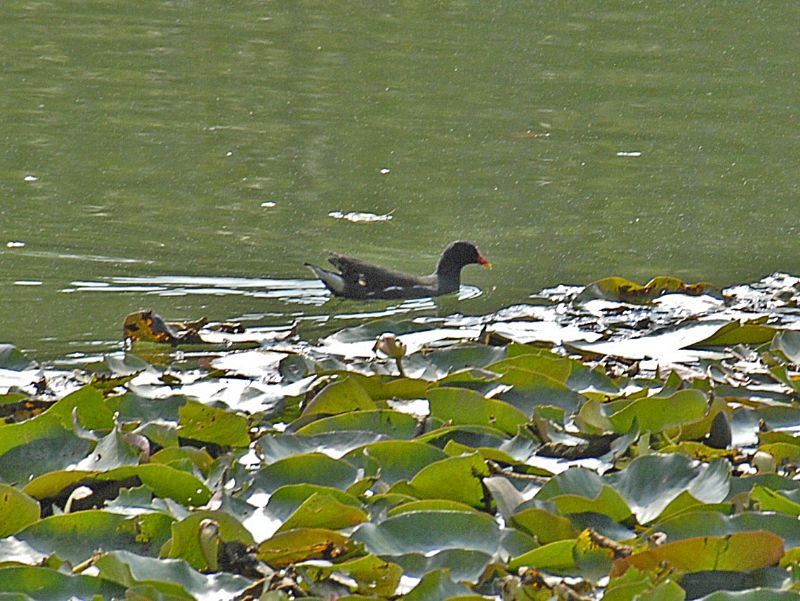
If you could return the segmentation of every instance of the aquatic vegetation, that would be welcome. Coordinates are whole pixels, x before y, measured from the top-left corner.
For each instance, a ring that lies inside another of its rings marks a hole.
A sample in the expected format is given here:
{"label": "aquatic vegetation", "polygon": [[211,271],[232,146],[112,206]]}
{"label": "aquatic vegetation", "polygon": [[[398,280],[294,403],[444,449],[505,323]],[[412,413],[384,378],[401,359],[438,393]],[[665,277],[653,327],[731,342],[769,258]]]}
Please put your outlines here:
{"label": "aquatic vegetation", "polygon": [[[134,313],[124,323],[133,345],[77,372],[39,366],[11,345],[0,345],[0,593],[18,593],[14,598],[250,599],[613,599],[794,599],[799,597],[800,473],[800,279],[777,274],[755,284],[719,291],[668,280],[638,288],[617,280],[542,292],[533,304],[510,307],[492,315],[371,321],[310,342],[290,330],[250,332],[206,323],[170,324],[154,314]],[[136,335],[149,328],[155,341]]]}

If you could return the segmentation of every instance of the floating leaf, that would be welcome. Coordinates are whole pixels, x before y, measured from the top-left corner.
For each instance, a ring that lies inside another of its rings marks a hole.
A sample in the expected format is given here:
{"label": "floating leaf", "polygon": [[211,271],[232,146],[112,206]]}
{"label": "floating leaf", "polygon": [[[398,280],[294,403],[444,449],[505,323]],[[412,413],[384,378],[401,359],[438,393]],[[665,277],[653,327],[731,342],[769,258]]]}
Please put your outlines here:
{"label": "floating leaf", "polygon": [[5,484],[0,484],[0,538],[12,535],[38,520],[40,515],[40,508],[38,502],[14,488]]}
{"label": "floating leaf", "polygon": [[407,513],[402,513],[384,520],[380,524],[368,523],[362,524],[351,537],[354,540],[364,543],[370,552],[383,556],[395,556],[410,553],[433,553],[448,549],[480,551],[492,555],[497,551],[500,543],[500,528],[490,516],[480,513],[470,513],[459,511],[418,511]]}
{"label": "floating leaf", "polygon": [[755,486],[751,493],[751,499],[756,502],[760,508],[765,511],[776,511],[796,517],[800,516],[800,502],[794,501],[783,494],[762,486]]}
{"label": "floating leaf", "polygon": [[218,529],[220,541],[237,541],[247,546],[253,545],[255,541],[249,531],[244,528],[232,515],[223,511],[199,511],[182,520],[171,523],[171,538],[164,546],[161,553],[162,557],[183,559],[195,569],[203,571],[210,569],[208,559],[202,551],[200,541],[203,522],[212,520]]}
{"label": "floating leaf", "polygon": [[478,453],[458,457],[454,457],[435,462],[420,470],[409,483],[412,490],[421,498],[431,498],[448,499],[464,503],[476,507],[482,507],[486,505],[481,477],[490,475],[485,462]]}
{"label": "floating leaf", "polygon": [[794,517],[783,513],[750,511],[733,516],[729,516],[700,506],[696,510],[684,512],[668,518],[653,525],[653,529],[665,533],[669,541],[702,536],[722,536],[738,532],[756,530],[770,531],[784,539],[784,545],[786,549],[800,548],[800,522]]}
{"label": "floating leaf", "polygon": [[416,435],[419,425],[417,419],[413,416],[399,411],[387,410],[375,410],[373,411],[354,411],[330,417],[319,419],[301,427],[297,430],[297,434],[310,435],[328,432],[347,431],[367,431],[381,433],[392,438],[405,439],[411,439]]}
{"label": "floating leaf", "polygon": [[508,564],[509,569],[515,570],[521,567],[528,566],[556,573],[573,573],[577,568],[574,555],[576,540],[560,540],[539,547],[510,560]]}
{"label": "floating leaf", "polygon": [[444,421],[456,424],[475,424],[493,427],[512,435],[516,433],[519,427],[527,422],[526,415],[509,404],[495,400],[487,399],[478,393],[470,390],[447,387],[448,388],[434,388],[428,391],[428,397],[431,415]]}
{"label": "floating leaf", "polygon": [[319,528],[323,527],[336,530],[355,526],[368,520],[367,514],[359,508],[352,505],[339,502],[335,497],[325,494],[315,493],[309,497],[286,519],[278,530],[280,532],[297,528]]}
{"label": "floating leaf", "polygon": [[472,594],[472,590],[463,584],[454,582],[452,579],[448,570],[437,570],[429,573],[424,577],[420,581],[414,589],[404,596],[404,601],[439,601],[443,599],[451,599],[455,597]]}
{"label": "floating leaf", "polygon": [[555,504],[562,515],[566,514],[592,512],[604,514],[616,521],[623,521],[631,515],[631,510],[621,495],[613,488],[607,485],[600,476],[593,472],[582,468],[571,468],[552,478],[539,492],[535,497],[540,500],[547,500]]}
{"label": "floating leaf", "polygon": [[528,508],[515,513],[512,519],[512,525],[536,537],[539,542],[546,544],[560,540],[574,539],[579,533],[568,519],[541,508]]}
{"label": "floating leaf", "polygon": [[155,587],[159,591],[178,596],[192,597],[198,601],[216,601],[233,598],[252,585],[252,581],[236,575],[223,574],[204,575],[191,568],[185,561],[177,559],[159,559],[144,557],[125,551],[116,551],[104,554],[93,563],[98,568],[100,577],[105,580],[129,587],[145,583]]}
{"label": "floating leaf", "polygon": [[758,323],[740,322],[732,322],[722,327],[712,335],[691,345],[695,347],[722,346],[731,346],[743,344],[762,344],[771,341],[778,331],[776,328]]}
{"label": "floating leaf", "polygon": [[22,371],[36,368],[36,363],[27,357],[13,345],[7,344],[0,344],[0,369],[18,371]]}
{"label": "floating leaf", "polygon": [[800,332],[793,330],[782,330],[776,334],[772,340],[771,350],[776,351],[780,351],[787,360],[796,365],[800,363]]}
{"label": "floating leaf", "polygon": [[27,543],[36,549],[53,553],[63,560],[69,561],[75,565],[91,557],[99,548],[105,551],[118,550],[127,550],[143,555],[157,556],[161,545],[167,540],[172,519],[169,515],[155,513],[131,517],[100,510],[87,510],[68,514],[52,515],[32,524],[16,534],[16,538]]}
{"label": "floating leaf", "polygon": [[606,479],[627,502],[635,514],[639,522],[643,524],[657,518],[670,502],[686,491],[696,499],[706,503],[720,502],[726,498],[731,477],[730,472],[730,463],[719,458],[705,465],[695,465],[693,461],[682,455],[650,455],[638,457],[625,469],[615,474],[610,475]]}
{"label": "floating leaf", "polygon": [[365,411],[376,409],[376,405],[364,388],[360,385],[356,379],[348,377],[328,384],[312,400],[303,412],[304,417],[316,414],[333,415],[361,410]]}
{"label": "floating leaf", "polygon": [[475,512],[476,510],[468,505],[454,501],[439,499],[431,499],[427,500],[410,500],[394,507],[387,512],[387,516],[391,516],[406,512],[423,511],[458,511]]}
{"label": "floating leaf", "polygon": [[411,480],[421,469],[434,462],[447,458],[445,453],[433,446],[414,441],[381,441],[367,445],[356,450],[347,455],[346,459],[352,463],[356,461],[359,455],[364,454],[376,460],[380,466],[380,478],[391,485],[399,480]]}
{"label": "floating leaf", "polygon": [[191,474],[165,465],[145,464],[135,466],[125,466],[105,472],[83,471],[67,471],[51,472],[33,479],[24,486],[22,491],[34,498],[41,499],[57,495],[68,486],[83,482],[125,480],[136,476],[158,495],[172,499],[185,505],[201,506],[212,496],[206,485]]}
{"label": "floating leaf", "polygon": [[718,292],[716,288],[709,283],[703,282],[692,284],[687,284],[677,278],[666,276],[659,276],[652,279],[643,286],[620,277],[610,277],[598,280],[587,286],[575,299],[575,303],[584,303],[593,299],[613,300],[635,304],[641,304],[649,302],[665,294],[678,293],[694,296]]}
{"label": "floating leaf", "polygon": [[414,353],[404,359],[403,363],[405,371],[410,377],[433,381],[438,380],[448,375],[468,368],[485,367],[505,357],[505,348],[492,346],[464,344],[451,348],[441,349],[425,352]]}
{"label": "floating leaf", "polygon": [[693,572],[713,570],[734,571],[750,571],[779,563],[784,551],[782,538],[772,533],[763,531],[739,532],[720,537],[714,536],[689,538],[660,546],[615,561],[611,573],[612,577],[623,573],[632,565],[640,569],[653,570],[664,564],[686,572]]}
{"label": "floating leaf", "polygon": [[532,414],[534,410],[544,406],[555,406],[570,412],[576,410],[584,399],[582,395],[572,390],[565,384],[555,379],[543,374],[509,366],[498,381],[511,386],[510,390],[498,394],[497,398],[509,403],[527,415]]}
{"label": "floating leaf", "polygon": [[292,456],[275,462],[263,468],[255,475],[252,486],[270,492],[289,484],[314,484],[342,489],[346,488],[355,482],[358,476],[357,469],[343,461],[338,461],[321,453],[309,453]]}
{"label": "floating leaf", "polygon": [[345,553],[349,545],[347,536],[332,530],[316,528],[298,528],[277,534],[268,540],[261,543],[258,547],[257,557],[275,568],[287,566],[302,561],[313,559],[334,559]]}
{"label": "floating leaf", "polygon": [[[48,567],[0,567],[0,593],[22,593],[29,594],[25,599],[35,599],[39,601],[59,601],[70,598],[87,599],[92,599],[96,596],[106,599],[115,598],[124,598],[126,589],[116,584],[97,577],[66,574]],[[15,600],[20,597],[10,597]]]}
{"label": "floating leaf", "polygon": [[179,435],[184,438],[202,441],[226,446],[247,447],[250,443],[248,423],[245,417],[220,409],[192,401],[189,401],[179,408]]}
{"label": "floating leaf", "polygon": [[354,579],[356,583],[357,592],[363,595],[393,596],[396,590],[403,572],[403,567],[383,560],[373,555],[368,555],[354,560],[339,563],[329,567],[306,567],[306,573],[318,580],[329,577],[334,573],[347,575]]}
{"label": "floating leaf", "polygon": [[279,488],[270,496],[267,506],[269,512],[284,521],[308,499],[317,494],[334,499],[337,503],[356,508],[361,507],[361,503],[352,495],[333,487],[303,483],[286,485]]}
{"label": "floating leaf", "polygon": [[641,432],[648,431],[656,433],[701,419],[705,415],[707,407],[707,399],[705,394],[699,390],[691,389],[679,391],[666,398],[650,397],[634,400],[615,412],[616,403],[609,403],[606,407],[609,421],[613,427],[615,432],[622,433],[628,432],[636,421]]}

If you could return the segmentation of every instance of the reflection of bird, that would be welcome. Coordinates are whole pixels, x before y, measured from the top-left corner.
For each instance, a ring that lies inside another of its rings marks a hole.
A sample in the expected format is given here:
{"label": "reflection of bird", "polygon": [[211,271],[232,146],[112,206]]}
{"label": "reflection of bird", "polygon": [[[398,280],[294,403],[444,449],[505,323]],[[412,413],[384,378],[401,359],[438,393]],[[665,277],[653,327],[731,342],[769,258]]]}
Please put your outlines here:
{"label": "reflection of bird", "polygon": [[330,253],[329,261],[339,272],[330,271],[308,263],[305,263],[334,295],[360,299],[383,298],[387,299],[408,298],[443,295],[458,290],[460,283],[460,272],[465,265],[478,264],[491,268],[491,264],[480,253],[473,243],[465,241],[457,241],[450,244],[442,253],[434,273],[426,276],[417,276],[390,270],[358,259],[335,253]]}

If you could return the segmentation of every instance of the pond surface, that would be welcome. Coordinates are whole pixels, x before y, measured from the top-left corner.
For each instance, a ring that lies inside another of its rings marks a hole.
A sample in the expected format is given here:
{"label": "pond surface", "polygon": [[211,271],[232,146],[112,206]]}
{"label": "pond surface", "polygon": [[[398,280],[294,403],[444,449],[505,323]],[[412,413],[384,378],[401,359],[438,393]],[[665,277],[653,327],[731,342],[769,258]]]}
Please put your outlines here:
{"label": "pond surface", "polygon": [[[0,337],[41,359],[91,354],[118,347],[123,317],[149,307],[170,320],[201,317],[262,325],[297,322],[306,336],[387,311],[483,313],[522,301],[544,287],[620,275],[643,282],[660,273],[724,285],[755,280],[772,271],[800,273],[798,236],[800,3],[725,2],[677,4],[671,2],[329,3],[304,1],[209,3],[7,0],[0,5],[0,284]],[[458,238],[472,239],[496,269],[465,268],[462,297],[402,304],[329,301],[302,262],[322,260],[330,248],[413,272],[430,272],[443,246]],[[383,217],[373,221],[349,221],[350,211]]]}

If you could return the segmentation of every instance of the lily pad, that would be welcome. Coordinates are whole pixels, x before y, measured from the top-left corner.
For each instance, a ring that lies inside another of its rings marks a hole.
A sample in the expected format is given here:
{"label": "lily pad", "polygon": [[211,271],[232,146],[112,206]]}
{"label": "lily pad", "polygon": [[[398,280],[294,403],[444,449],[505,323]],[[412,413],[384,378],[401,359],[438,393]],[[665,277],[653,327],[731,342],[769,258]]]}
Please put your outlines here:
{"label": "lily pad", "polygon": [[575,299],[575,303],[584,303],[593,299],[613,300],[635,304],[647,303],[665,294],[678,293],[694,296],[711,293],[717,293],[717,288],[706,282],[687,284],[677,278],[666,276],[659,276],[652,279],[645,285],[640,285],[620,277],[609,277],[598,280],[587,286]]}
{"label": "lily pad", "polygon": [[463,389],[448,387],[446,388],[434,388],[428,391],[428,397],[431,415],[449,423],[458,424],[473,424],[490,426],[512,435],[516,434],[518,428],[527,422],[527,415],[507,403],[486,398],[474,391]]}
{"label": "lily pad", "polygon": [[430,498],[447,499],[464,503],[474,507],[484,507],[486,503],[485,495],[481,481],[481,476],[488,476],[489,472],[485,462],[479,454],[472,454],[459,457],[454,457],[431,463],[416,474],[409,483],[412,490],[421,498]]}
{"label": "lily pad", "polygon": [[665,564],[686,572],[693,572],[713,570],[741,571],[745,572],[772,565],[777,564],[783,555],[784,551],[782,538],[770,532],[760,531],[734,533],[723,537],[710,536],[684,539],[616,560],[611,573],[612,577],[623,573],[631,566],[635,566],[639,569],[653,569]]}
{"label": "lily pad", "polygon": [[0,537],[6,537],[16,533],[38,520],[40,515],[39,503],[34,499],[12,487],[4,484],[0,484]]}
{"label": "lily pad", "polygon": [[500,528],[488,515],[479,513],[468,513],[460,511],[418,511],[416,512],[404,513],[388,518],[378,524],[372,523],[362,524],[351,537],[354,540],[364,543],[369,551],[378,555],[387,557],[409,553],[435,553],[448,549],[471,550],[480,551],[491,555],[498,551],[500,540]]}
{"label": "lily pad", "polygon": [[57,570],[45,567],[0,567],[0,593],[17,593],[30,594],[30,598],[34,598],[38,601],[61,601],[66,598],[92,599],[96,595],[102,598],[123,598],[126,590],[121,586],[97,577],[65,574]]}
{"label": "lily pad", "polygon": [[321,453],[309,453],[292,456],[275,462],[261,469],[254,477],[252,486],[257,489],[272,492],[283,486],[290,484],[313,484],[345,489],[356,481],[358,474],[356,468],[343,461],[338,461]]}

